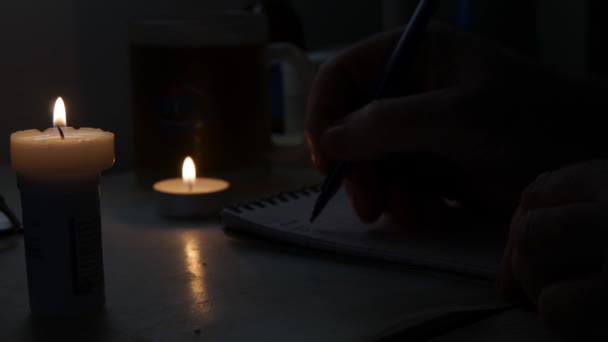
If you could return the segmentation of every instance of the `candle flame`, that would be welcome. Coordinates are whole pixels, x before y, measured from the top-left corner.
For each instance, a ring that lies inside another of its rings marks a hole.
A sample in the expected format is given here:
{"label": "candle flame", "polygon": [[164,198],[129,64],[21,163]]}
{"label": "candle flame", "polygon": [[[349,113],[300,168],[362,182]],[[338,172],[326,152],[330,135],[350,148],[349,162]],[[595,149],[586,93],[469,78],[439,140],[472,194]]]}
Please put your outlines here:
{"label": "candle flame", "polygon": [[185,184],[190,188],[192,188],[195,182],[196,178],[196,170],[194,162],[192,158],[188,156],[189,157],[186,157],[183,163],[182,170],[182,177],[184,184]]}
{"label": "candle flame", "polygon": [[53,125],[57,127],[63,127],[67,126],[66,115],[66,111],[64,102],[61,97],[58,97],[56,101],[54,106],[53,119]]}

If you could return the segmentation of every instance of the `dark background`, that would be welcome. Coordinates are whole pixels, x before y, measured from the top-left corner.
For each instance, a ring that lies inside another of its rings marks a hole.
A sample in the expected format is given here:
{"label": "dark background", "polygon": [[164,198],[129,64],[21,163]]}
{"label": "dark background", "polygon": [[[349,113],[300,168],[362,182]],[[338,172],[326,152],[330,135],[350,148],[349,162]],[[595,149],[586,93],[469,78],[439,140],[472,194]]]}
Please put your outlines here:
{"label": "dark background", "polygon": [[[0,136],[0,165],[9,162],[9,136],[12,131],[33,128],[43,129],[50,126],[52,102],[56,96],[64,96],[68,109],[68,124],[75,126],[98,127],[116,133],[116,170],[131,168],[133,162],[127,34],[127,25],[130,20],[146,18],[196,18],[197,13],[226,8],[241,8],[250,2],[245,0],[62,0],[50,1],[36,0],[11,0],[0,3],[0,41],[2,45],[0,57]],[[608,4],[602,0],[448,0],[443,2],[438,18],[489,37],[557,69],[572,73],[592,72],[602,74],[606,72],[606,51],[603,35]],[[417,1],[323,0],[287,0],[301,21],[304,39],[309,51],[343,46],[406,20]],[[471,10],[463,16],[460,6],[469,1]]]}

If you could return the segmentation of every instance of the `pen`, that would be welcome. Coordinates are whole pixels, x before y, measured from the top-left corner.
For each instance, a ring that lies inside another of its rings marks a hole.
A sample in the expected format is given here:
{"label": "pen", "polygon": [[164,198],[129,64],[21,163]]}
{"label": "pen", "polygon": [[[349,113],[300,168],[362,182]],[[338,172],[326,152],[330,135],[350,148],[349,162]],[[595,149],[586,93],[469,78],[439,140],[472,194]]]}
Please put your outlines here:
{"label": "pen", "polygon": [[[374,99],[379,99],[389,97],[394,94],[389,93],[395,89],[395,76],[400,68],[407,65],[417,44],[430,20],[437,6],[438,0],[420,0],[416,9],[408,24],[405,28],[389,59],[376,92]],[[335,162],[331,168],[321,187],[320,193],[315,203],[310,221],[313,222],[320,214],[325,207],[341,186],[342,180],[349,168],[349,164],[344,162]]]}

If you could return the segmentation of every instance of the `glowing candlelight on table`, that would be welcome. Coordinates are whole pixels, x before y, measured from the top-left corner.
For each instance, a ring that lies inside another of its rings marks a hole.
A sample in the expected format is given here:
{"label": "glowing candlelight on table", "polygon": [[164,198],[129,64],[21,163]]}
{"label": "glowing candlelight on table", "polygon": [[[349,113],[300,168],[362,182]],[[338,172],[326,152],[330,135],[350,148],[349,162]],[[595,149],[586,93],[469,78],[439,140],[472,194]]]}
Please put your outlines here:
{"label": "glowing candlelight on table", "polygon": [[191,157],[187,156],[182,165],[182,179],[184,183],[187,186],[189,191],[193,191],[192,190],[196,181],[196,168],[193,161]]}
{"label": "glowing candlelight on table", "polygon": [[67,126],[66,115],[66,111],[64,102],[62,98],[58,97],[56,101],[54,106],[53,119],[53,125],[56,127],[63,127]]}
{"label": "glowing candlelight on table", "polygon": [[183,217],[210,216],[217,213],[226,200],[226,193],[231,185],[223,179],[197,177],[195,164],[191,157],[186,157],[182,165],[182,177],[164,180],[157,182],[153,185],[153,189],[157,192],[158,202],[158,207],[161,214],[166,216]]}
{"label": "glowing candlelight on table", "polygon": [[65,105],[62,98],[60,97],[59,96],[55,103],[53,117],[53,124],[58,130],[62,139],[66,139],[65,138],[63,131],[61,127],[63,127],[67,126],[66,119],[66,114]]}
{"label": "glowing candlelight on table", "polygon": [[21,198],[25,245],[25,250],[30,306],[35,315],[59,315],[78,316],[101,311],[105,303],[99,189],[101,172],[114,164],[114,134],[93,128],[77,128],[67,127],[65,104],[60,97],[55,102],[53,116],[53,127],[42,131],[35,129],[14,132],[10,138],[11,164],[16,171]]}

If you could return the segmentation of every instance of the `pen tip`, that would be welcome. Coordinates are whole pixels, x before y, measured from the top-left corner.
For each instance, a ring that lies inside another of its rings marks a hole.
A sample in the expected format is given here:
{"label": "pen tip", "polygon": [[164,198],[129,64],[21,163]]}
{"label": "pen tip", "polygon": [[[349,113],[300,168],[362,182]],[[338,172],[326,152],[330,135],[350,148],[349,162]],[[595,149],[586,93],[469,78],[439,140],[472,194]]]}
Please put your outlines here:
{"label": "pen tip", "polygon": [[317,208],[315,208],[312,213],[310,219],[310,223],[312,223],[316,220],[320,213],[320,210]]}

